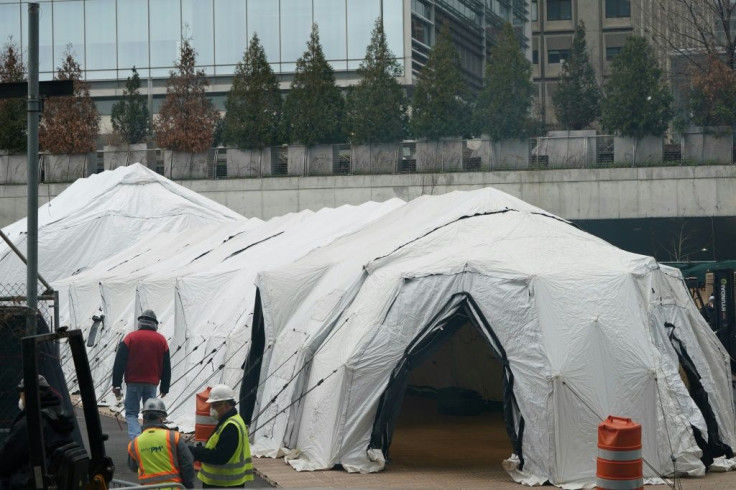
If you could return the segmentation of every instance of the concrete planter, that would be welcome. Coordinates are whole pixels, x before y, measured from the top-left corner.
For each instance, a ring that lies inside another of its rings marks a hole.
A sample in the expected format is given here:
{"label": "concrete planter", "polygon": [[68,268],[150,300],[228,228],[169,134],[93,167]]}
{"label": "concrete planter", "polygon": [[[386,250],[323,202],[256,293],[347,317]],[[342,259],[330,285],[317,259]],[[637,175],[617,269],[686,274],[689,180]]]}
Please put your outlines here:
{"label": "concrete planter", "polygon": [[537,138],[537,147],[533,153],[533,156],[539,155],[538,163],[545,161],[545,166],[554,167],[564,166],[566,168],[585,168],[589,162],[595,161],[596,143],[596,130],[571,130],[569,131],[549,131],[547,137]]}
{"label": "concrete planter", "polygon": [[733,157],[734,137],[731,127],[693,127],[684,132],[682,136],[684,140],[684,151],[682,156],[683,160],[700,163],[725,164],[731,164]]}
{"label": "concrete planter", "polygon": [[416,168],[417,172],[445,172],[458,171],[462,170],[462,163],[463,141],[460,139],[442,139],[438,141],[418,141],[416,144]]}
{"label": "concrete planter", "polygon": [[[306,164],[308,147],[301,145],[289,145],[287,150],[288,160],[286,172],[287,175],[305,175],[307,169]],[[278,174],[275,170],[272,174]]]}
{"label": "concrete planter", "polygon": [[7,184],[26,184],[28,181],[27,155],[23,154],[8,154],[0,153],[0,183]]}
{"label": "concrete planter", "polygon": [[316,145],[307,149],[307,170],[306,175],[329,175],[333,174],[333,162],[334,152],[333,145]]}
{"label": "concrete planter", "polygon": [[510,140],[505,140],[489,143],[491,150],[491,162],[490,166],[491,170],[506,169],[525,169],[529,168],[529,142],[525,139],[514,139]]}
{"label": "concrete planter", "polygon": [[614,136],[614,161],[617,163],[624,163],[634,165],[638,163],[654,163],[663,161],[663,139],[659,136],[647,136],[637,141],[636,138]]}
{"label": "concrete planter", "polygon": [[181,179],[194,179],[211,178],[213,175],[213,171],[209,156],[209,151],[194,154],[186,152],[164,150],[164,176],[172,180]]}
{"label": "concrete planter", "polygon": [[355,174],[376,174],[395,173],[401,149],[401,143],[381,143],[377,144],[356,145],[352,146],[351,162],[352,172]]}
{"label": "concrete planter", "polygon": [[113,170],[118,167],[130,165],[134,163],[140,163],[148,167],[148,155],[146,142],[124,146],[105,145],[103,149],[104,151],[103,162],[105,170]]}
{"label": "concrete planter", "polygon": [[96,153],[89,153],[85,154],[71,155],[66,154],[52,155],[48,154],[43,156],[44,182],[72,182],[79,178],[82,178],[95,173],[97,165],[97,157]]}
{"label": "concrete planter", "polygon": [[226,154],[227,172],[227,177],[260,177],[271,172],[264,172],[264,167],[270,168],[271,149],[268,147],[261,150],[250,150],[228,149]]}

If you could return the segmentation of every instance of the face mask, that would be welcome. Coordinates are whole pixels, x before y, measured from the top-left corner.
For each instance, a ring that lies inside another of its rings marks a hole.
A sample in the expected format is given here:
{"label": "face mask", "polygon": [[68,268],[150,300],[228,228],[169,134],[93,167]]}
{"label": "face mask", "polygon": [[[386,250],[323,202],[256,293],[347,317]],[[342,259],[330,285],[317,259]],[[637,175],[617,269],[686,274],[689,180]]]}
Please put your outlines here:
{"label": "face mask", "polygon": [[24,409],[24,403],[23,399],[19,399],[18,402],[18,406],[19,410],[23,411]]}
{"label": "face mask", "polygon": [[210,416],[215,419],[217,420],[219,418],[218,413],[214,408],[210,408]]}

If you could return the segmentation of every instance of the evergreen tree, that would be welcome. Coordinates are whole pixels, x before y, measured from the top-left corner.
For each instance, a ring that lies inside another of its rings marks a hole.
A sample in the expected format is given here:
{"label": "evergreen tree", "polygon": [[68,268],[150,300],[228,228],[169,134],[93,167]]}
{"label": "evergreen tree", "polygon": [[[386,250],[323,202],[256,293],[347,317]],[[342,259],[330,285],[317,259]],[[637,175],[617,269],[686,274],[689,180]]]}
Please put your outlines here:
{"label": "evergreen tree", "polygon": [[489,135],[493,141],[524,137],[530,116],[534,87],[531,77],[531,64],[525,57],[511,24],[506,23],[497,37],[495,45],[491,48],[486,69],[485,84],[479,95],[475,113],[475,126],[481,132]]}
{"label": "evergreen tree", "polygon": [[436,42],[430,51],[428,61],[419,74],[414,93],[410,126],[414,137],[433,138],[463,136],[470,133],[470,126],[467,122],[471,114],[469,102],[469,89],[460,71],[458,53],[450,38],[449,27],[445,24],[441,29]]}
{"label": "evergreen tree", "polygon": [[225,104],[226,110],[223,131],[223,139],[226,143],[249,149],[260,149],[277,143],[280,124],[282,105],[278,79],[268,63],[264,49],[255,33],[241,61],[237,65],[231,90],[228,92]]}
{"label": "evergreen tree", "polygon": [[114,133],[120,136],[125,143],[132,144],[143,142],[147,136],[150,118],[146,100],[139,92],[141,83],[139,75],[134,66],[132,77],[128,77],[123,92],[123,98],[113,105],[111,113],[111,120]]}
{"label": "evergreen tree", "polygon": [[188,40],[184,40],[181,46],[179,59],[175,62],[176,70],[172,70],[166,84],[167,94],[154,124],[157,146],[171,150],[192,153],[197,153],[207,150],[213,144],[214,132],[220,115],[206,96],[207,79],[203,70],[196,70],[196,52]]}
{"label": "evergreen tree", "polygon": [[[10,153],[24,153],[27,148],[27,119],[26,104],[23,98],[9,99],[0,100],[0,151],[6,151]],[[18,48],[11,38],[3,47],[3,51],[0,55],[0,83],[24,82],[25,77],[25,68],[22,62]]]}
{"label": "evergreen tree", "polygon": [[552,96],[552,100],[558,122],[564,129],[579,130],[590,126],[600,115],[600,90],[595,76],[595,72],[588,57],[584,22],[580,21],[577,27],[573,40],[572,50],[569,57],[564,61],[561,72],[561,79],[556,91]]}
{"label": "evergreen tree", "polygon": [[335,83],[334,71],[325,58],[319,39],[318,27],[314,23],[305,53],[297,61],[297,65],[291,90],[285,102],[284,115],[290,142],[308,145],[337,143],[344,141],[343,123],[345,108],[345,102],[341,92]]}
{"label": "evergreen tree", "polygon": [[396,78],[402,75],[402,68],[388,47],[382,19],[378,17],[365,56],[357,72],[363,78],[348,95],[348,118],[352,143],[377,143],[401,141],[405,137],[407,120],[406,111],[406,100],[403,89]]}
{"label": "evergreen tree", "polygon": [[88,85],[81,81],[81,69],[69,48],[66,49],[62,65],[57,71],[56,80],[73,80],[74,96],[52,97],[47,99],[44,104],[44,108],[39,127],[39,146],[44,150],[54,154],[81,154],[95,151],[99,128],[100,116],[90,95]]}
{"label": "evergreen tree", "polygon": [[611,76],[604,88],[601,124],[606,131],[638,139],[648,135],[660,135],[664,133],[672,116],[671,107],[672,97],[661,79],[662,72],[647,40],[638,36],[631,36],[627,40],[620,54],[613,59],[611,67]]}

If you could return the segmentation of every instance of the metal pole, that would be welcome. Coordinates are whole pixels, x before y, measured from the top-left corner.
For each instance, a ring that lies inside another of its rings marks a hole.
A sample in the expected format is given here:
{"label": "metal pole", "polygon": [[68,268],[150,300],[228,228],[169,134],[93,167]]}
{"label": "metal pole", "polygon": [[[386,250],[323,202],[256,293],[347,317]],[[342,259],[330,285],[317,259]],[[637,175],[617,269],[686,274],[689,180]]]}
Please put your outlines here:
{"label": "metal pole", "polygon": [[38,242],[38,132],[40,111],[39,88],[39,3],[28,3],[28,31],[29,35],[28,54],[28,89],[27,112],[28,125],[27,148],[28,173],[27,202],[27,300],[28,312],[26,328],[28,336],[36,334]]}

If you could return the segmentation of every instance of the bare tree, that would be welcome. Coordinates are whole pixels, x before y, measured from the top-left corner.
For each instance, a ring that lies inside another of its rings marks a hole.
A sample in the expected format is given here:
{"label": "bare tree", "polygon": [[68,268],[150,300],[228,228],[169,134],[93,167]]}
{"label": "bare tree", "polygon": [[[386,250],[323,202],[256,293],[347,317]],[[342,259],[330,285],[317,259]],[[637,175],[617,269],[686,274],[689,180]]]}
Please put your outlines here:
{"label": "bare tree", "polygon": [[[700,68],[704,64],[708,54],[723,57],[727,65],[736,70],[736,0],[648,0],[642,0],[641,5],[651,2],[649,9],[642,7],[640,14],[643,20],[646,16],[648,25],[645,29],[649,31],[654,42],[667,53],[678,53]],[[649,16],[646,10],[650,10],[657,15]]]}

